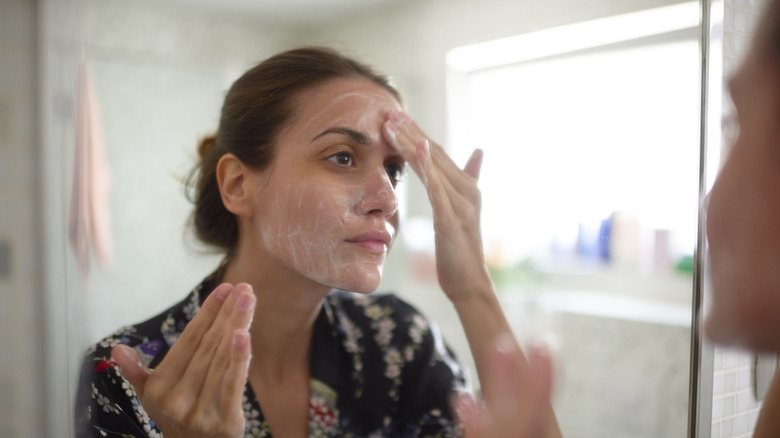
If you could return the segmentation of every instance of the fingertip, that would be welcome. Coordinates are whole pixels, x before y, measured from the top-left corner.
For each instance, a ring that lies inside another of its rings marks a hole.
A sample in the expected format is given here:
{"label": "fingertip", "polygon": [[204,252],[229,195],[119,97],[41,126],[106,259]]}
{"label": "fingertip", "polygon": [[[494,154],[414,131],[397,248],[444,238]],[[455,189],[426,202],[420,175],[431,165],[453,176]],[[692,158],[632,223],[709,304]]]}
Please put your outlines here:
{"label": "fingertip", "polygon": [[130,347],[124,344],[120,344],[111,349],[111,359],[118,364],[123,371],[131,370],[130,371],[140,370],[148,373],[148,371],[137,351]]}
{"label": "fingertip", "polygon": [[398,145],[397,136],[399,131],[396,123],[392,120],[386,120],[383,126],[384,132],[389,141],[390,144],[396,151],[401,152],[399,143]]}
{"label": "fingertip", "polygon": [[237,292],[237,296],[236,305],[240,311],[247,312],[251,315],[253,312],[256,302],[256,297],[250,288],[243,288]]}
{"label": "fingertip", "polygon": [[457,419],[462,422],[465,423],[473,416],[476,409],[476,403],[471,395],[462,392],[458,392],[451,397],[450,405]]}
{"label": "fingertip", "polygon": [[128,360],[132,360],[134,359],[133,355],[137,356],[137,353],[133,349],[128,346],[124,344],[119,344],[112,348],[111,353],[111,359],[115,362],[121,366],[122,363],[128,363]]}
{"label": "fingertip", "polygon": [[530,358],[536,360],[546,360],[550,359],[551,355],[551,351],[549,345],[541,341],[536,341],[530,345]]}
{"label": "fingertip", "polygon": [[388,120],[393,122],[397,125],[403,123],[405,119],[405,114],[403,111],[397,110],[392,110],[390,111],[389,111],[387,116]]}
{"label": "fingertip", "polygon": [[479,437],[486,436],[486,421],[485,417],[486,413],[481,405],[471,397],[465,396],[463,397],[459,397],[458,412],[458,419],[463,426],[466,437]]}
{"label": "fingertip", "polygon": [[245,282],[241,282],[236,285],[234,289],[235,289],[236,293],[241,293],[244,291],[248,291],[253,294],[253,288],[251,284]]}
{"label": "fingertip", "polygon": [[151,371],[142,361],[140,356],[135,350],[128,346],[120,343],[111,350],[111,358],[120,369],[122,377],[129,381],[139,396],[142,396],[144,390],[145,382],[151,373]]}
{"label": "fingertip", "polygon": [[466,164],[464,171],[469,175],[478,181],[480,175],[484,157],[484,152],[481,148],[476,148],[473,152]]}
{"label": "fingertip", "polygon": [[528,358],[529,364],[536,368],[547,369],[552,369],[554,365],[554,355],[552,347],[548,343],[536,340],[529,347],[529,356]]}
{"label": "fingertip", "polygon": [[225,301],[230,294],[234,288],[232,284],[228,283],[222,283],[212,292],[215,297],[221,301]]}

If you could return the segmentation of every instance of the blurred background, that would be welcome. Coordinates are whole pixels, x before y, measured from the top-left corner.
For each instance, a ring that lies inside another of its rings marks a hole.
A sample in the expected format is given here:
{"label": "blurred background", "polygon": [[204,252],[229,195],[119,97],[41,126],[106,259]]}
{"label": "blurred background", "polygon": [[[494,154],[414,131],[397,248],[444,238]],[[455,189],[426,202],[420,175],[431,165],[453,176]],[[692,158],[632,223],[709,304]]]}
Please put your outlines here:
{"label": "blurred background", "polygon": [[[565,437],[634,437],[685,436],[687,430],[693,275],[697,230],[700,134],[699,3],[668,0],[552,0],[544,2],[508,0],[231,1],[3,0],[0,16],[0,173],[4,208],[0,218],[0,318],[3,353],[0,360],[0,436],[69,436],[77,366],[86,347],[123,325],[141,321],[178,301],[220,261],[200,248],[185,225],[191,209],[183,194],[182,180],[193,165],[198,140],[216,129],[221,101],[231,82],[252,65],[279,51],[306,44],[330,45],[374,65],[389,74],[406,99],[409,113],[462,164],[475,146],[487,151],[481,179],[485,249],[496,286],[518,337],[524,342],[543,341],[555,348],[558,369],[554,403]],[[411,174],[403,188],[404,227],[387,265],[382,290],[397,292],[437,323],[463,362],[474,368],[457,316],[435,282],[430,209],[421,184]],[[98,198],[97,232],[84,233],[69,225],[87,191]],[[77,139],[103,147],[87,161]],[[85,168],[92,179],[79,178]]]}

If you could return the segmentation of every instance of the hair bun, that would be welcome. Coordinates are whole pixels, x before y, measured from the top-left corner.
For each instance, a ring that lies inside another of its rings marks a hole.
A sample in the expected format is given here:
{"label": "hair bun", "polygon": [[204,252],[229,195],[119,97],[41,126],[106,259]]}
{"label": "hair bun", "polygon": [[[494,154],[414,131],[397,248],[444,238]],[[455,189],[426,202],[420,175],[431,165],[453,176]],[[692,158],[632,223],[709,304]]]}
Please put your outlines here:
{"label": "hair bun", "polygon": [[198,153],[201,161],[204,161],[215,147],[216,145],[217,137],[216,133],[211,135],[207,136],[200,141],[198,148]]}

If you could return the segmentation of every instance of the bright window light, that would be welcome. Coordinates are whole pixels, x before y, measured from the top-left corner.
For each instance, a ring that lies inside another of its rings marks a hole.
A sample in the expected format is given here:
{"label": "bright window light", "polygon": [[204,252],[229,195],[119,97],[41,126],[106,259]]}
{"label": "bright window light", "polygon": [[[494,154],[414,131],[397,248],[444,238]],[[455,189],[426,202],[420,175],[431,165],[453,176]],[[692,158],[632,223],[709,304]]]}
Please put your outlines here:
{"label": "bright window light", "polygon": [[450,51],[447,56],[447,65],[453,72],[468,72],[536,59],[586,49],[683,30],[696,29],[699,24],[699,2],[689,2],[617,16],[588,21],[490,41],[457,48]]}
{"label": "bright window light", "polygon": [[[480,180],[483,197],[482,226],[490,263],[510,265],[531,258],[542,263],[563,258],[612,258],[642,269],[666,259],[671,265],[676,258],[694,253],[698,199],[699,125],[698,2],[694,2],[569,26],[453,50],[448,57],[448,143],[461,163],[476,146],[485,150],[485,160]],[[609,256],[594,249],[604,243],[605,223],[611,231]]]}

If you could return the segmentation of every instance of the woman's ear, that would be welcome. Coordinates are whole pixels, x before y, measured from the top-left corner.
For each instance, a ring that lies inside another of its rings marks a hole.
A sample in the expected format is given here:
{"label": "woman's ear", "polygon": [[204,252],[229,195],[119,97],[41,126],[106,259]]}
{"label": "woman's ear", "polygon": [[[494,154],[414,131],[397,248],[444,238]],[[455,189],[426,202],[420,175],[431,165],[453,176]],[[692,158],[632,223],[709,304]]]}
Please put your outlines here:
{"label": "woman's ear", "polygon": [[226,209],[237,216],[251,217],[253,210],[251,204],[251,197],[249,168],[234,155],[229,152],[220,158],[216,168],[216,177],[222,201]]}

